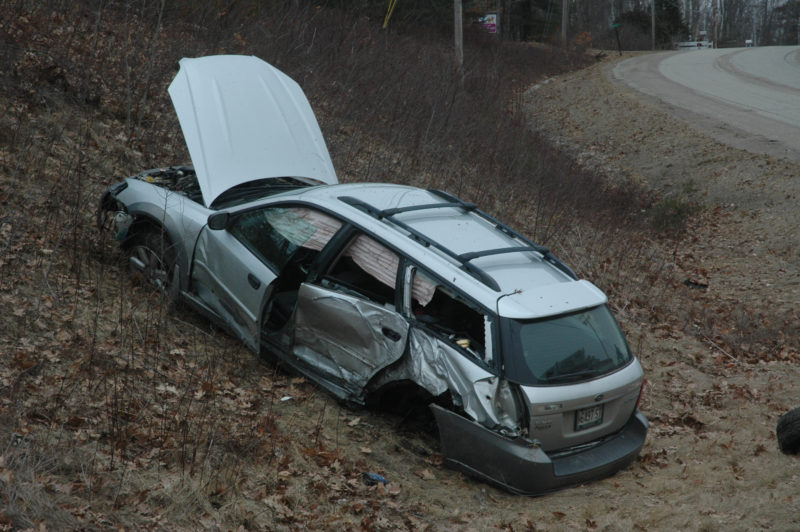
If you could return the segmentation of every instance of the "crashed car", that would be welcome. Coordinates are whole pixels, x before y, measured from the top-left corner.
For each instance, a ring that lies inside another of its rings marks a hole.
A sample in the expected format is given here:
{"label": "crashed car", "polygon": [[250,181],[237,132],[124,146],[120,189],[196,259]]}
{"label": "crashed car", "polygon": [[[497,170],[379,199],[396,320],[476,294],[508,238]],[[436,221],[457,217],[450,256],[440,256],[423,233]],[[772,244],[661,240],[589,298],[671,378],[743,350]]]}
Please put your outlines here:
{"label": "crashed car", "polygon": [[217,56],[183,60],[169,90],[193,164],[148,170],[109,187],[100,200],[99,227],[112,227],[132,267],[158,288],[224,326],[256,353],[299,371],[345,402],[366,404],[378,397],[399,403],[410,397],[429,397],[446,463],[516,493],[538,494],[611,474],[632,462],[643,447],[649,422],[637,408],[644,383],[642,367],[630,350],[601,290],[576,275],[549,251],[469,203],[443,192],[393,184],[339,184],[315,115],[300,87],[284,74],[256,57]]}

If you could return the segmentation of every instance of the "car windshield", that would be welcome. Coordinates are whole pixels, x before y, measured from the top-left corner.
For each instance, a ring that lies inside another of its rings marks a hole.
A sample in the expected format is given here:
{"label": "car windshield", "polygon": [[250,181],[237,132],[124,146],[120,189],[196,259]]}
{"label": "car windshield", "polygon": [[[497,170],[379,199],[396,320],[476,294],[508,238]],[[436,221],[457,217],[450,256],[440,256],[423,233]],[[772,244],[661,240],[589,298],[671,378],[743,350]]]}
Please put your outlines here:
{"label": "car windshield", "polygon": [[612,372],[628,364],[633,357],[619,327],[606,304],[588,310],[550,318],[530,321],[506,319],[504,346],[508,347],[504,357],[506,372],[509,379],[529,385],[568,384],[590,380]]}

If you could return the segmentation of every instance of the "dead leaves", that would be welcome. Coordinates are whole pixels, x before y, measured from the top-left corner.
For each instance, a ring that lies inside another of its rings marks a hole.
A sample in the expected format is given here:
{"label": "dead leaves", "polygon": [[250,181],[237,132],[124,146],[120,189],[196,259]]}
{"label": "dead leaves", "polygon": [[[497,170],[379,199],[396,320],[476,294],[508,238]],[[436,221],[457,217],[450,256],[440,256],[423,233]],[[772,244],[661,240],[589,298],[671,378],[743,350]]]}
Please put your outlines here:
{"label": "dead leaves", "polygon": [[281,495],[271,495],[261,500],[261,502],[274,516],[278,520],[282,522],[290,522],[294,521],[295,513],[291,508],[289,502],[285,496]]}
{"label": "dead leaves", "polygon": [[648,471],[653,467],[661,469],[666,468],[670,462],[668,453],[666,449],[662,449],[658,451],[652,451],[639,455],[637,461],[644,470]]}
{"label": "dead leaves", "polygon": [[314,460],[315,463],[320,467],[324,467],[336,469],[338,465],[339,455],[338,450],[327,450],[323,444],[317,447],[306,447],[301,450],[302,454]]}
{"label": "dead leaves", "polygon": [[669,436],[691,432],[698,434],[703,430],[705,424],[697,419],[694,414],[686,412],[679,414],[651,414],[650,419],[653,431],[660,435]]}

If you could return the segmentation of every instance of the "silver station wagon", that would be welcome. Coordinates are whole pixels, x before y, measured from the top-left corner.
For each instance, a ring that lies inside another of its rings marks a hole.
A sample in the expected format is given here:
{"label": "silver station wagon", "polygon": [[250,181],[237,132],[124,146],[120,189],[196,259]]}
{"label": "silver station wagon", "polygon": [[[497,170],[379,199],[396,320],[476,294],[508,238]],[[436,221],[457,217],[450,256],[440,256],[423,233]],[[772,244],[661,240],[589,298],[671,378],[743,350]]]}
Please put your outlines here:
{"label": "silver station wagon", "polygon": [[227,328],[256,353],[299,371],[347,403],[367,404],[380,398],[382,405],[426,398],[435,417],[446,464],[517,493],[538,494],[611,474],[634,461],[645,441],[648,423],[638,409],[644,376],[607,304],[606,295],[541,247],[474,206],[444,192],[391,184],[339,184],[313,111],[298,84],[258,57],[214,56],[180,61],[180,69],[169,90],[193,164],[148,170],[109,187],[100,200],[98,226],[113,229],[132,267],[170,297],[178,299]]}

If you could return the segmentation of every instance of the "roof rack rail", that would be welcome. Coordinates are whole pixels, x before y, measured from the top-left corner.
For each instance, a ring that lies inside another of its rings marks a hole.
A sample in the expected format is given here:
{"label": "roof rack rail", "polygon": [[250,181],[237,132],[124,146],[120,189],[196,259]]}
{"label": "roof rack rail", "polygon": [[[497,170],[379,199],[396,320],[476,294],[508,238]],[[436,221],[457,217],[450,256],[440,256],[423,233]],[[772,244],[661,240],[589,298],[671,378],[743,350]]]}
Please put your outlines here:
{"label": "roof rack rail", "polygon": [[[404,206],[381,210],[357,198],[350,196],[339,196],[339,200],[363,211],[378,220],[385,219],[408,232],[410,237],[419,243],[427,247],[433,247],[460,263],[462,269],[495,291],[500,291],[500,287],[495,279],[470,262],[481,257],[508,253],[527,252],[535,252],[541,254],[544,259],[563,271],[573,279],[577,279],[576,274],[564,264],[552,255],[546,247],[536,244],[522,235],[489,215],[478,209],[474,203],[465,202],[458,198],[445,192],[429,188],[430,192],[442,198],[446,202]],[[519,240],[526,245],[483,250],[461,254],[456,253],[395,217],[397,214],[422,210],[438,209],[439,208],[459,208],[466,212],[474,212],[492,224],[498,230],[511,237]]]}
{"label": "roof rack rail", "polygon": [[[547,247],[535,243],[526,237],[483,211],[475,207],[474,212],[496,226],[497,229],[512,237],[518,239],[532,247],[537,251],[542,254],[544,259],[555,266],[574,280],[579,279],[574,271],[559,259],[552,254]],[[444,191],[433,189],[428,189],[428,191],[438,196],[449,200],[456,203],[464,204],[464,202],[455,196]],[[510,252],[519,251],[512,248],[503,248]],[[483,252],[486,254],[496,254],[489,252]]]}
{"label": "roof rack rail", "polygon": [[459,255],[398,219],[393,217],[398,213],[425,209],[461,207],[450,203],[443,203],[411,206],[384,210],[377,209],[364,201],[350,196],[339,196],[339,200],[363,211],[379,220],[386,219],[408,232],[410,237],[426,247],[433,247],[460,263],[462,269],[495,291],[500,291],[500,287],[494,279],[483,271],[467,261],[459,260]]}

